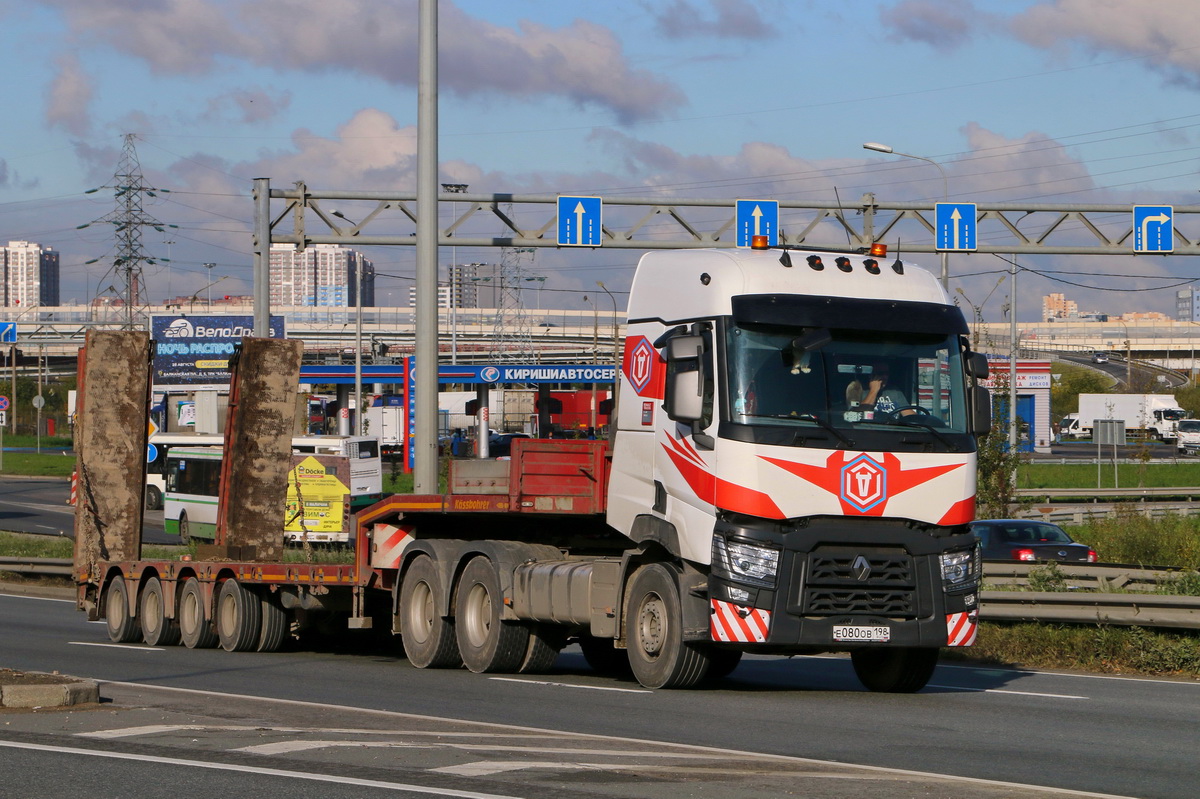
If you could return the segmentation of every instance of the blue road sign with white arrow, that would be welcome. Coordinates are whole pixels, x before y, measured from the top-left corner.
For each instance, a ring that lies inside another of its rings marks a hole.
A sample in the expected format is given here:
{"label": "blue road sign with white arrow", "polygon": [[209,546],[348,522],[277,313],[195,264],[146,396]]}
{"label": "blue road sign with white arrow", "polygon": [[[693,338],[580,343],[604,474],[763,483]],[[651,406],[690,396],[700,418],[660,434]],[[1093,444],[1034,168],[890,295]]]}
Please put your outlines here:
{"label": "blue road sign with white arrow", "polygon": [[576,246],[597,247],[602,245],[602,197],[559,196],[557,202],[558,228],[557,242],[559,246]]}
{"label": "blue road sign with white arrow", "polygon": [[0,343],[15,343],[17,340],[17,326],[16,322],[5,322],[0,324]]}
{"label": "blue road sign with white arrow", "polygon": [[977,210],[976,203],[936,203],[935,208],[935,249],[939,251],[976,251]]}
{"label": "blue road sign with white arrow", "polygon": [[1138,253],[1168,253],[1173,251],[1173,206],[1133,206],[1133,252]]}
{"label": "blue road sign with white arrow", "polygon": [[736,247],[750,247],[754,235],[764,235],[768,237],[768,244],[772,247],[778,246],[779,206],[778,201],[758,200],[736,200]]}

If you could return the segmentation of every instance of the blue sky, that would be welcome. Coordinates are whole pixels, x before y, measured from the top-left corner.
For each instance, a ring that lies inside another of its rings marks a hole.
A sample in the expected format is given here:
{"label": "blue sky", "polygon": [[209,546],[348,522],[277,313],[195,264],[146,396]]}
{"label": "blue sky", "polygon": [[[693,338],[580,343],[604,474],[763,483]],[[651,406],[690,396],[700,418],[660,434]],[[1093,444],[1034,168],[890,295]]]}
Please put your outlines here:
{"label": "blue sky", "polygon": [[[947,172],[950,197],[966,201],[1195,205],[1200,157],[1200,2],[1193,0],[621,0],[588,3],[542,0],[442,0],[440,7],[440,178],[482,191],[826,200],[874,191],[882,202],[941,199],[942,179],[928,164],[863,151],[866,140],[936,159]],[[75,229],[112,211],[112,193],[83,193],[112,181],[124,133],[136,133],[138,156],[149,183],[172,191],[146,211],[177,228],[168,237],[148,231],[144,245],[173,266],[146,268],[150,298],[197,291],[209,281],[203,263],[216,262],[222,293],[249,293],[251,178],[266,176],[278,187],[301,179],[314,188],[355,190],[414,189],[416,170],[416,0],[0,0],[7,113],[0,141],[0,240],[34,240],[61,252],[65,300],[85,300],[111,285],[111,242],[99,228]],[[1035,319],[1043,292],[1063,291],[1090,310],[1172,310],[1175,284],[1194,276],[1193,258],[1076,258],[1037,256],[1021,263],[1091,289],[1029,275],[1020,289],[1019,319]],[[637,254],[631,251],[586,253],[539,250],[528,269],[547,278],[542,304],[577,308],[599,278],[615,291],[627,289]],[[1003,264],[989,255],[953,257],[954,284],[977,302],[991,289]],[[396,247],[369,253],[386,274],[413,275],[415,251]],[[377,296],[400,303],[412,281],[381,277]],[[457,249],[459,261],[495,261],[496,251]],[[985,318],[999,320],[1003,287],[984,309]]]}

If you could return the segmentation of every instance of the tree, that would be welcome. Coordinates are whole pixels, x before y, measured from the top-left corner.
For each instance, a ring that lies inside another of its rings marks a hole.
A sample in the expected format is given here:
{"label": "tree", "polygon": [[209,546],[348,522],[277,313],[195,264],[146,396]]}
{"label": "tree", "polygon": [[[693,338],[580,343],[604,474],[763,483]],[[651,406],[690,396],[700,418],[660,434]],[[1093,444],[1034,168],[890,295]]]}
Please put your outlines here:
{"label": "tree", "polygon": [[[1016,494],[1016,472],[1023,459],[1020,451],[1008,447],[1008,373],[997,373],[992,388],[992,396],[1003,400],[993,403],[992,425],[988,434],[980,439],[978,449],[976,505],[976,518],[1009,518],[1020,503]],[[1018,427],[1022,420],[1018,418]]]}

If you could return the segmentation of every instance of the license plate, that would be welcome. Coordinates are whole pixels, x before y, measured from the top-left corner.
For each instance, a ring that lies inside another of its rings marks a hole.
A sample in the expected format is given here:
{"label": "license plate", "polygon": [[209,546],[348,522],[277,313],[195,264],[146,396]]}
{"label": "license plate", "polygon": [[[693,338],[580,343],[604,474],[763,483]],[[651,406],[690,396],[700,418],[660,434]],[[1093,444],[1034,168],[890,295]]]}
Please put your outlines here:
{"label": "license plate", "polygon": [[833,631],[833,639],[837,642],[890,642],[890,628],[886,626],[834,626]]}

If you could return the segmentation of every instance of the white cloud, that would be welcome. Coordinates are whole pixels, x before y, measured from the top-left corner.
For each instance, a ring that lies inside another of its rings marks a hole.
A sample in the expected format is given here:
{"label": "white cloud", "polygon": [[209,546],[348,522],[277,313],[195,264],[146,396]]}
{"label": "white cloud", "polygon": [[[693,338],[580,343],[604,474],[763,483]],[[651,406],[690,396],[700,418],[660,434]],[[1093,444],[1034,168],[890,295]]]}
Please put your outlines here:
{"label": "white cloud", "polygon": [[89,105],[93,95],[93,83],[90,76],[83,69],[78,58],[73,54],[66,54],[57,58],[58,72],[48,89],[46,101],[46,119],[51,126],[60,126],[72,135],[81,136],[87,134],[90,128]]}
{"label": "white cloud", "polygon": [[[685,39],[700,37],[758,40],[774,37],[779,34],[753,3],[746,0],[669,0],[669,2],[656,2],[642,3],[645,10],[653,16],[657,32],[670,39]],[[708,8],[713,14],[705,13]]]}
{"label": "white cloud", "polygon": [[1052,51],[1073,43],[1093,52],[1143,57],[1151,65],[1169,78],[1200,87],[1200,50],[1195,37],[1200,27],[1200,3],[1191,0],[1050,0],[1027,9],[1012,20],[1012,29],[1017,36],[1033,46]]}
{"label": "white cloud", "polygon": [[974,27],[982,17],[973,7],[970,0],[902,0],[893,6],[880,10],[880,19],[890,38],[895,41],[911,40],[941,49],[958,47],[968,42]]}

